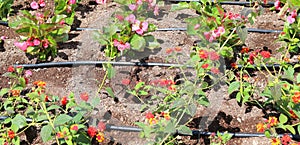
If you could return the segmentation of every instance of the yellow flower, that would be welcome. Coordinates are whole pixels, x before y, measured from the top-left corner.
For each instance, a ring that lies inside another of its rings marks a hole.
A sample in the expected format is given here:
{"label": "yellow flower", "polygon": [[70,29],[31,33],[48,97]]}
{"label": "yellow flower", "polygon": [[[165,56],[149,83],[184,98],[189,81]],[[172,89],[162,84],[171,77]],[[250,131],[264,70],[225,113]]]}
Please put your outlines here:
{"label": "yellow flower", "polygon": [[259,123],[256,125],[257,131],[258,132],[264,132],[265,128],[263,123]]}
{"label": "yellow flower", "polygon": [[100,143],[104,141],[105,139],[104,134],[101,132],[99,132],[96,136],[96,140]]}
{"label": "yellow flower", "polygon": [[270,126],[274,126],[278,124],[278,119],[275,117],[269,117],[268,122],[270,125]]}
{"label": "yellow flower", "polygon": [[280,139],[278,138],[272,138],[271,141],[271,145],[280,145]]}

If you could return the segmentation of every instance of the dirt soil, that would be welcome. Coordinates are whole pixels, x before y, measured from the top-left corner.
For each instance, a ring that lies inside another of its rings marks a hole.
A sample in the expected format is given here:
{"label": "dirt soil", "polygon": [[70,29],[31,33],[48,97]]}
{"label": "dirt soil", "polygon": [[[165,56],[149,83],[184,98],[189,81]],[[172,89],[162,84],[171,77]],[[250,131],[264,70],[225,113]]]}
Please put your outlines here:
{"label": "dirt soil", "polygon": [[[137,121],[142,121],[145,119],[144,114],[140,112],[141,105],[137,103],[136,99],[126,93],[127,87],[132,87],[136,81],[142,81],[149,82],[158,78],[174,79],[176,75],[180,74],[180,70],[157,67],[148,68],[144,67],[115,67],[117,71],[117,75],[113,78],[105,83],[106,86],[111,86],[118,100],[112,98],[104,91],[97,95],[98,87],[104,76],[104,72],[101,67],[91,66],[75,66],[73,67],[47,68],[33,69],[33,76],[29,80],[42,80],[47,82],[48,93],[62,97],[67,95],[73,91],[78,98],[81,92],[87,92],[92,96],[101,98],[101,104],[98,111],[93,113],[95,118],[104,121],[108,124],[124,126],[132,126]],[[254,106],[250,106],[245,104],[241,105],[227,95],[227,87],[223,87],[217,91],[211,91],[208,98],[212,103],[211,107],[206,108],[199,106],[197,110],[197,114],[189,126],[195,129],[201,129],[209,131],[220,131],[239,132],[256,133],[256,124],[263,121],[264,114],[261,109]],[[104,54],[100,51],[101,47],[94,38],[92,31],[72,31],[68,42],[60,45],[58,56],[52,62],[76,61],[81,60],[105,60]],[[179,62],[185,62],[189,57],[190,49],[196,39],[188,36],[185,32],[179,31],[169,31],[167,32],[153,32],[154,36],[161,41],[161,48],[153,51],[148,51],[138,54],[134,57],[126,55],[118,60],[125,60],[136,61],[144,59],[149,62],[164,62],[167,55],[165,51],[167,48],[180,46],[183,50],[183,55]],[[113,2],[109,2],[105,5],[97,5],[93,2],[88,0],[82,0],[76,11],[76,19],[73,27],[101,28],[109,23],[110,15],[120,6]],[[30,59],[20,50],[13,45],[16,40],[18,40],[18,35],[8,27],[0,26],[0,36],[4,35],[9,37],[4,43],[5,50],[0,52],[0,74],[5,73],[8,66],[15,64],[31,64],[36,63],[36,59]],[[161,10],[159,16],[148,19],[160,28],[181,27],[185,27],[184,18],[195,16],[195,12],[191,10],[184,10],[173,12],[170,11],[170,4],[166,2],[165,6]],[[253,49],[261,49],[266,46],[274,52],[281,46],[273,41],[277,40],[278,34],[269,34],[249,33],[246,45]],[[128,145],[145,144],[144,140],[139,138],[137,133],[132,133],[116,131],[106,131],[107,144],[121,144]],[[258,17],[254,25],[248,27],[264,29],[272,29],[281,30],[283,27],[283,21],[275,13],[265,9],[264,13]],[[266,145],[270,144],[269,139],[261,137],[262,138],[234,138],[228,142],[229,145]],[[201,137],[198,143],[196,139],[190,139],[190,137],[178,137],[182,144],[207,144],[207,137]],[[18,13],[20,9],[28,9],[31,0],[15,1],[14,8],[14,13]],[[223,6],[228,11],[238,12],[242,10],[243,6]],[[0,88],[7,87],[7,78],[0,77]],[[121,80],[126,78],[132,80],[129,86],[121,85]],[[38,138],[28,144],[42,144]],[[53,7],[51,0],[46,0],[47,6]],[[208,118],[208,122],[203,122],[204,118]],[[278,54],[272,53],[273,57]]]}

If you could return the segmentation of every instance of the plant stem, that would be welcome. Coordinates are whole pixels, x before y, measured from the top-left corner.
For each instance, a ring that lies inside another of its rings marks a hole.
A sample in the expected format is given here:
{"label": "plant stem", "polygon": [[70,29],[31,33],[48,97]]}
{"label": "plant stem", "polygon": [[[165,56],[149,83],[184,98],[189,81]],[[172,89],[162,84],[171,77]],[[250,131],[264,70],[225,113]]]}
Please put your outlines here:
{"label": "plant stem", "polygon": [[[55,132],[55,127],[51,118],[48,113],[47,109],[46,108],[45,102],[41,102],[42,104],[41,108],[42,108],[47,117],[49,121],[49,123]],[[57,136],[55,136],[56,141],[58,145],[60,145],[59,141]]]}
{"label": "plant stem", "polygon": [[97,93],[100,93],[101,90],[104,85],[105,82],[108,75],[108,70],[105,70],[105,74],[101,83],[99,86]]}

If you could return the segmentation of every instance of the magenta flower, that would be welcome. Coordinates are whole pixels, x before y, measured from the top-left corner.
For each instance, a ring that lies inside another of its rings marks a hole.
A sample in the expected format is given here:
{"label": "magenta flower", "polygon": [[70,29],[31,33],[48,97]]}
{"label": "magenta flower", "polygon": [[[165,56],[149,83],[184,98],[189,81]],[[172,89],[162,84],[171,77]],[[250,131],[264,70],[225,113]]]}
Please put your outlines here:
{"label": "magenta flower", "polygon": [[127,41],[126,43],[119,41],[115,39],[113,42],[114,46],[116,46],[119,51],[122,51],[126,49],[130,49],[130,45]]}
{"label": "magenta flower", "polygon": [[76,4],[76,0],[69,0],[68,3],[71,4]]}
{"label": "magenta flower", "polygon": [[33,2],[32,1],[30,5],[32,9],[38,9],[39,7],[38,3],[34,1]]}
{"label": "magenta flower", "polygon": [[287,20],[289,24],[291,24],[295,22],[297,15],[297,11],[295,10],[291,12],[291,15],[287,17]]}
{"label": "magenta flower", "polygon": [[27,42],[15,42],[14,45],[20,49],[26,52],[26,51],[28,47],[26,43]]}
{"label": "magenta flower", "polygon": [[225,33],[225,30],[223,26],[217,28],[219,34],[222,35]]}
{"label": "magenta flower", "polygon": [[212,32],[204,32],[204,35],[207,41],[208,40],[210,42],[211,42],[216,38],[210,33]]}
{"label": "magenta flower", "polygon": [[134,14],[131,14],[125,18],[125,20],[132,24],[133,23],[136,21],[136,18]]}
{"label": "magenta flower", "polygon": [[39,2],[38,2],[40,6],[41,7],[45,7],[45,1],[43,0],[39,0]]}
{"label": "magenta flower", "polygon": [[46,39],[42,41],[42,44],[44,48],[48,48],[49,46],[49,41]]}
{"label": "magenta flower", "polygon": [[280,7],[281,4],[279,0],[276,0],[274,4],[276,10],[281,10],[281,5]]}
{"label": "magenta flower", "polygon": [[121,15],[117,14],[115,16],[119,21],[123,21],[124,19],[125,18]]}
{"label": "magenta flower", "polygon": [[132,26],[132,31],[134,31],[138,34],[141,35],[148,30],[148,23],[146,22],[141,22],[138,20],[136,20],[134,24]]}
{"label": "magenta flower", "polygon": [[133,4],[129,4],[128,7],[130,10],[135,11],[137,9],[137,5]]}
{"label": "magenta flower", "polygon": [[96,0],[96,3],[99,4],[104,4],[108,1],[106,0]]}

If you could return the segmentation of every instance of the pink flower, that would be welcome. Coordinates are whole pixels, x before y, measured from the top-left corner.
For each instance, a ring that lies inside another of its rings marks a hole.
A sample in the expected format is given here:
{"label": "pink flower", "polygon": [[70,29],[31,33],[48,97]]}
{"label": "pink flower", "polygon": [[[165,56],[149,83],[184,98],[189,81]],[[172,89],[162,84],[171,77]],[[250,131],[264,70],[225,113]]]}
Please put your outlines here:
{"label": "pink flower", "polygon": [[196,24],[194,27],[194,30],[198,30],[196,29],[200,28],[201,25],[200,24]]}
{"label": "pink flower", "polygon": [[44,0],[39,0],[39,2],[38,2],[40,6],[40,7],[44,7],[45,5],[45,4]]}
{"label": "pink flower", "polygon": [[71,13],[72,9],[72,7],[68,5],[66,11],[67,13]]}
{"label": "pink flower", "polygon": [[211,36],[210,32],[204,32],[204,35],[207,40],[209,40]]}
{"label": "pink flower", "polygon": [[136,20],[132,26],[132,31],[136,31],[137,34],[141,35],[148,30],[148,23],[146,22],[141,22],[138,20]]}
{"label": "pink flower", "polygon": [[15,42],[14,45],[20,49],[26,52],[26,51],[28,47],[26,43],[27,42]]}
{"label": "pink flower", "polygon": [[34,39],[33,42],[34,45],[36,46],[40,45],[40,40],[38,39]]}
{"label": "pink flower", "polygon": [[44,48],[48,48],[49,44],[49,41],[46,39],[42,41],[42,44]]}
{"label": "pink flower", "polygon": [[217,28],[219,34],[222,35],[225,33],[225,30],[223,26]]}
{"label": "pink flower", "polygon": [[39,7],[38,3],[34,1],[33,2],[32,1],[30,5],[32,9],[38,9]]}
{"label": "pink flower", "polygon": [[104,4],[108,1],[106,0],[96,0],[96,3],[99,4]]}
{"label": "pink flower", "polygon": [[290,25],[291,24],[295,22],[295,18],[291,17],[293,16],[289,16],[287,17],[287,21]]}
{"label": "pink flower", "polygon": [[280,10],[281,8],[280,4],[281,6],[281,4],[279,0],[276,0],[274,4],[276,10]]}
{"label": "pink flower", "polygon": [[261,51],[260,53],[263,58],[270,58],[271,55],[269,51]]}
{"label": "pink flower", "polygon": [[69,0],[68,3],[71,4],[76,4],[76,0]]}
{"label": "pink flower", "polygon": [[132,24],[133,23],[136,21],[136,18],[134,14],[131,14],[125,18],[125,20]]}
{"label": "pink flower", "polygon": [[124,19],[125,18],[121,15],[117,14],[115,16],[119,21],[123,21]]}
{"label": "pink flower", "polygon": [[208,52],[208,53],[210,60],[214,61],[219,60],[220,57],[219,54],[214,51],[212,51]]}
{"label": "pink flower", "polygon": [[139,6],[140,5],[142,4],[142,0],[136,0],[136,2]]}
{"label": "pink flower", "polygon": [[153,11],[155,16],[158,16],[159,14],[159,7],[157,5],[154,7],[154,11]]}
{"label": "pink flower", "polygon": [[123,51],[123,50],[131,48],[130,47],[130,45],[127,41],[126,43],[119,41],[115,39],[113,42],[114,46],[116,46],[117,47],[119,51]]}
{"label": "pink flower", "polygon": [[129,4],[128,7],[130,10],[135,11],[137,9],[137,5],[133,4]]}
{"label": "pink flower", "polygon": [[218,74],[220,72],[219,69],[214,67],[215,68],[211,68],[211,72],[215,74]]}
{"label": "pink flower", "polygon": [[7,39],[9,37],[5,36],[1,36],[0,39],[3,40]]}
{"label": "pink flower", "polygon": [[30,70],[26,70],[25,73],[25,77],[29,77],[32,76],[32,72]]}
{"label": "pink flower", "polygon": [[62,19],[59,23],[60,25],[64,25],[65,23],[64,19],[63,21]]}

